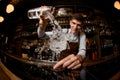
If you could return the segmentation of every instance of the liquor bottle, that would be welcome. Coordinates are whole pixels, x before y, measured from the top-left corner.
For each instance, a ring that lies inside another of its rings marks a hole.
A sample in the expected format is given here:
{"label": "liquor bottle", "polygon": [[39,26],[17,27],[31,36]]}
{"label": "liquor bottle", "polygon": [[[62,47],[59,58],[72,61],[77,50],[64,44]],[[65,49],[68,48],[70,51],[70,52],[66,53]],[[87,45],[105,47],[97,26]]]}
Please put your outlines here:
{"label": "liquor bottle", "polygon": [[92,47],[92,60],[97,60],[98,56],[97,49],[97,45],[95,40],[93,40]]}
{"label": "liquor bottle", "polygon": [[118,51],[118,47],[116,43],[113,48],[113,52],[116,57],[119,52]]}

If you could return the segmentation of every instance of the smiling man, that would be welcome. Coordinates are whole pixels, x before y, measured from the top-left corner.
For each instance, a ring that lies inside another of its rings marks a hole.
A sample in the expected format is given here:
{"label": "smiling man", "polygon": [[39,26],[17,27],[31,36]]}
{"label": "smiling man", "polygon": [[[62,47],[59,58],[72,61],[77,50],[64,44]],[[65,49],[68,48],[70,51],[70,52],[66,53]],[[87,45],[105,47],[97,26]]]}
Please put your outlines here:
{"label": "smiling man", "polygon": [[[69,51],[65,51],[65,50],[60,54],[66,54],[68,55],[64,57],[59,60],[53,67],[54,70],[65,69],[72,69],[70,70],[78,69],[82,67],[82,64],[84,60],[86,53],[86,36],[84,32],[82,31],[83,23],[83,16],[78,13],[76,13],[71,16],[69,24],[70,24],[70,29],[64,29],[61,31],[65,32],[64,40],[65,38],[68,41],[69,45]],[[37,31],[38,33],[39,38],[43,38],[43,37],[47,36],[51,37],[49,36],[53,35],[53,32],[52,31],[48,33],[45,32],[46,25],[48,24],[49,20],[45,18],[44,19],[44,14],[41,13],[43,12],[41,12],[39,20],[39,26]],[[81,77],[81,80],[85,80],[85,70],[81,69],[80,73]],[[45,8],[48,6],[43,6],[40,8]],[[67,48],[66,50],[68,50]]]}

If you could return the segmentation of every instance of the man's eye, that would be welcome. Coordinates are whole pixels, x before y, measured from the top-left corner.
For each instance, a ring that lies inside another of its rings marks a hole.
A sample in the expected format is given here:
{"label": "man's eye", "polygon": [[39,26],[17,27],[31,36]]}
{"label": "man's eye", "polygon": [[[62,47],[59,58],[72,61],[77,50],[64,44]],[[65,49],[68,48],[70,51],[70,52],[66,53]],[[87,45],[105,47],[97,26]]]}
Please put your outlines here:
{"label": "man's eye", "polygon": [[78,26],[81,26],[79,23]]}
{"label": "man's eye", "polygon": [[71,23],[76,24],[74,22]]}

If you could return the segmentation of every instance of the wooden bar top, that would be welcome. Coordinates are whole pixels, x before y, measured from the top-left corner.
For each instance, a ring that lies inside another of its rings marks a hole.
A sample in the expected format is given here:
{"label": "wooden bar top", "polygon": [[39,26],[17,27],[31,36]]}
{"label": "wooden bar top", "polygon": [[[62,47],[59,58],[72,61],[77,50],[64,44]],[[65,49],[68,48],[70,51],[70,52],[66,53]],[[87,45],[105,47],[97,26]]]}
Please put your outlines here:
{"label": "wooden bar top", "polygon": [[1,61],[0,59],[0,80],[23,80],[21,79],[11,72]]}
{"label": "wooden bar top", "polygon": [[[50,61],[44,60],[30,59],[26,59],[19,56],[15,55],[11,53],[8,53],[4,52],[5,55],[17,60],[25,63],[34,65],[41,66],[41,65],[44,66],[52,66],[58,62],[56,61]],[[106,56],[101,58],[97,60],[89,60],[84,62],[83,65],[83,66],[87,67],[85,66],[90,66],[98,64],[103,63],[110,60],[115,58],[120,57],[120,55],[116,55],[112,54],[113,55]]]}

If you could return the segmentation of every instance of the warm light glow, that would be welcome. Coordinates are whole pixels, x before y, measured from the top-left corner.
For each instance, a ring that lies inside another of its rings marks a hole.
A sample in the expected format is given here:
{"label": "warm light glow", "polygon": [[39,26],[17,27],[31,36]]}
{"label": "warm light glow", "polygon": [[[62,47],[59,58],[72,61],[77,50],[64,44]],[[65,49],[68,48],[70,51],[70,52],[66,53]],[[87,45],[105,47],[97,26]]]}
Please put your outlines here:
{"label": "warm light glow", "polygon": [[114,6],[115,8],[120,10],[120,2],[119,1],[115,1],[114,4]]}
{"label": "warm light glow", "polygon": [[13,12],[14,10],[14,6],[12,4],[8,4],[6,8],[6,12],[9,13]]}
{"label": "warm light glow", "polygon": [[11,0],[11,3],[13,4],[17,4],[21,1],[19,0]]}
{"label": "warm light glow", "polygon": [[3,22],[4,21],[4,17],[0,16],[0,22]]}

